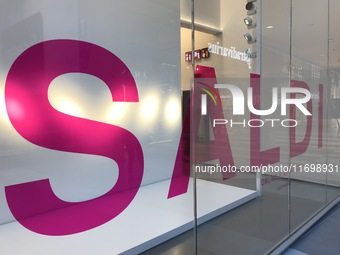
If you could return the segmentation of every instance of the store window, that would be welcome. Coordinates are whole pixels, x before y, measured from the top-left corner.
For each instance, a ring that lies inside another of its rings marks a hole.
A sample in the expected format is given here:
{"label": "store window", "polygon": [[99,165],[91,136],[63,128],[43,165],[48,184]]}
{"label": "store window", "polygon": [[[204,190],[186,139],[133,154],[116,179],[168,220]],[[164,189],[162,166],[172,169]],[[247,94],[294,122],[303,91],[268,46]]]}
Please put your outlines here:
{"label": "store window", "polygon": [[[271,252],[317,215],[340,198],[340,181],[338,153],[339,105],[339,39],[337,35],[337,1],[308,1],[248,0],[242,1],[220,0],[154,1],[150,0],[112,1],[29,1],[1,1],[0,6],[0,156],[0,224],[1,254],[159,254],[165,251],[181,254],[263,254]],[[306,20],[306,5],[310,19]]]}

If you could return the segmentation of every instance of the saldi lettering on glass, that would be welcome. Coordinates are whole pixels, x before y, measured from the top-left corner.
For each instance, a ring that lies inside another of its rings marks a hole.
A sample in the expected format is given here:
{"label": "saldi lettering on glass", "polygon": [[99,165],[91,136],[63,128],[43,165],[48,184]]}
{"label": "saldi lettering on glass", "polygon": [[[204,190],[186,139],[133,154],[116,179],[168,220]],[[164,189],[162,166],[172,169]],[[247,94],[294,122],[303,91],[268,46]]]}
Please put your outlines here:
{"label": "saldi lettering on glass", "polygon": [[[100,122],[68,115],[55,110],[51,105],[48,98],[48,89],[51,82],[59,75],[76,72],[92,75],[101,79],[108,87],[115,101],[139,103],[137,84],[127,66],[113,53],[95,44],[76,40],[60,40],[43,41],[25,50],[14,62],[8,72],[5,87],[5,100],[8,116],[14,129],[27,141],[37,146],[58,151],[104,156],[116,162],[119,168],[118,180],[111,190],[99,197],[84,202],[64,202],[55,195],[48,179],[39,180],[6,186],[5,193],[9,209],[18,222],[26,228],[34,232],[46,235],[57,236],[75,234],[95,228],[115,218],[126,209],[133,200],[141,185],[144,172],[144,158],[142,146],[134,134],[121,127]],[[307,84],[300,81],[294,81],[289,88],[281,89],[282,114],[285,115],[285,107],[290,105],[290,118],[294,120],[296,116],[296,108],[302,111],[307,117],[307,129],[303,141],[296,142],[295,127],[290,127],[290,157],[302,154],[307,149],[311,137],[312,121],[312,104]],[[250,165],[271,164],[280,161],[280,147],[262,151],[259,145],[262,138],[258,128],[250,128]],[[182,170],[180,149],[183,142],[182,136],[179,146],[167,199],[186,193],[189,185],[190,174]],[[273,90],[273,102],[270,109],[261,110],[257,102],[253,104],[251,98],[259,95],[260,83],[259,75],[251,74],[251,87],[248,91],[248,106],[251,118],[255,119],[259,115],[266,116],[275,111],[278,105],[278,89]],[[224,147],[227,156],[219,159],[222,164],[234,166],[234,160],[226,126],[215,121],[220,130],[214,134],[215,140],[206,142],[206,149],[213,151],[216,144]],[[234,115],[244,114],[244,95],[236,86],[219,84],[221,89],[228,89],[233,93]],[[323,85],[319,85],[319,102],[318,147],[322,148]],[[211,118],[223,120],[222,112],[217,110]],[[304,94],[303,98],[295,99],[287,95],[297,93]],[[50,212],[44,217],[30,217]],[[223,178],[234,177],[233,173],[227,174]],[[125,83],[124,89],[116,84]],[[126,164],[127,159],[134,164]],[[47,69],[45,63],[50,63]],[[99,132],[90,132],[95,129]],[[307,103],[307,108],[302,104]]]}

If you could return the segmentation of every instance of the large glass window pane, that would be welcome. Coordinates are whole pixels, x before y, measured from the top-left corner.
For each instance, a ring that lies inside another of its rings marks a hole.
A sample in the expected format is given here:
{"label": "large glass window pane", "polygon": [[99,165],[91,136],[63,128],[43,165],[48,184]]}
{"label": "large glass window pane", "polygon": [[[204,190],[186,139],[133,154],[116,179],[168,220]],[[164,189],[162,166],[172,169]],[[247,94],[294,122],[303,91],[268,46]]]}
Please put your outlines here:
{"label": "large glass window pane", "polygon": [[179,148],[181,133],[180,39],[180,2],[164,0],[100,1],[77,0],[43,1],[28,0],[24,1],[0,1],[0,158],[0,254],[139,254],[143,251],[193,227],[192,189],[188,187],[189,183],[177,183],[183,174],[178,158],[182,158]]}
{"label": "large glass window pane", "polygon": [[[291,109],[291,114],[294,113],[299,125],[291,129],[291,145],[290,149],[291,159],[291,163],[300,169],[291,173],[291,191],[290,195],[291,221],[291,231],[293,231],[307,221],[325,205],[326,201],[326,172],[321,169],[326,162],[326,148],[324,128],[326,125],[324,118],[324,103],[327,98],[327,92],[329,88],[327,77],[328,64],[327,60],[328,46],[328,2],[315,0],[312,4],[311,1],[293,1],[292,10],[292,16],[291,47],[292,51],[290,72],[292,86],[304,88],[309,90],[311,94],[311,100],[305,105],[311,114],[307,116],[297,109]],[[314,19],[300,19],[306,12],[306,5],[309,5],[308,14]],[[296,98],[302,97],[297,94]]]}
{"label": "large glass window pane", "polygon": [[326,97],[327,97],[325,105],[327,109],[325,110],[326,114],[327,127],[326,131],[327,151],[327,162],[335,169],[327,171],[327,201],[330,202],[339,195],[340,179],[340,172],[337,168],[340,164],[338,154],[340,145],[339,142],[340,138],[339,133],[340,124],[339,120],[340,102],[340,40],[337,25],[340,21],[337,11],[339,7],[339,2],[335,0],[331,0],[329,3],[329,46],[328,59],[329,63],[328,82],[328,87]]}
{"label": "large glass window pane", "polygon": [[290,146],[290,127],[291,123],[287,120],[291,118],[290,114],[284,115],[282,108],[282,100],[281,96],[284,90],[290,87],[290,73],[289,69],[290,63],[290,17],[291,5],[289,1],[277,1],[263,0],[262,4],[261,19],[262,17],[261,28],[262,41],[260,52],[261,63],[262,91],[261,95],[263,99],[261,107],[268,110],[272,103],[272,94],[274,90],[278,90],[278,107],[274,113],[265,117],[279,120],[274,126],[267,126],[262,129],[263,136],[262,145],[262,150],[266,150],[271,149],[272,154],[267,153],[266,158],[274,168],[267,172],[263,172],[263,198],[266,202],[266,206],[262,212],[268,219],[265,221],[264,228],[273,247],[289,236],[289,181],[291,169],[290,166],[290,156],[289,152]]}
{"label": "large glass window pane", "polygon": [[[195,50],[209,47],[209,59],[202,58],[196,60],[192,110],[193,164],[197,179],[197,202],[198,224],[200,224],[200,210],[209,207],[211,202],[225,204],[224,213],[197,227],[197,244],[198,254],[250,254],[262,254],[289,235],[288,192],[288,173],[269,171],[270,167],[275,168],[286,167],[289,162],[289,128],[279,127],[277,123],[268,125],[268,118],[248,109],[249,88],[252,88],[253,94],[250,98],[255,109],[270,109],[277,98],[273,99],[273,88],[289,87],[289,25],[290,5],[281,1],[264,1],[262,12],[258,2],[251,2],[246,8],[246,2],[222,1],[211,1],[216,9],[205,9],[202,1],[195,1]],[[214,193],[214,189],[205,190],[202,184],[220,187],[228,192],[218,194]],[[215,18],[220,17],[220,23],[206,23],[207,17]],[[202,33],[208,31],[221,31],[217,34],[207,36],[203,40]],[[269,114],[271,119],[280,118],[280,109]],[[236,93],[244,95],[245,101],[238,104]],[[280,16],[272,15],[272,8],[280,8]],[[252,192],[250,201],[246,195],[236,196],[246,191]],[[226,200],[237,199],[236,203]],[[278,45],[279,40],[286,40]],[[267,171],[263,173],[265,166]]]}

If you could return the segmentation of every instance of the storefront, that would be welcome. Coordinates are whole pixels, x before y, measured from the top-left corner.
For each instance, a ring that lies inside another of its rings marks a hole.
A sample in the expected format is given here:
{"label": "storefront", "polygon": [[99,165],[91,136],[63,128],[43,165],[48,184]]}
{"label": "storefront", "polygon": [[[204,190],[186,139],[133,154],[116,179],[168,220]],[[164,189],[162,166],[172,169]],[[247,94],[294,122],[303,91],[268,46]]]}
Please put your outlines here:
{"label": "storefront", "polygon": [[[218,0],[172,1],[160,0],[98,1],[28,1],[1,1],[0,107],[0,224],[1,254],[139,254],[187,231],[192,238],[192,250],[204,255],[204,249],[214,246],[217,252],[228,249],[227,254],[262,254],[271,252],[288,240],[301,232],[340,199],[339,148],[337,105],[340,85],[340,41],[337,30],[336,0],[294,1],[252,0],[245,1]],[[221,215],[229,217],[228,221],[218,222]],[[309,15],[309,20],[300,18]]]}

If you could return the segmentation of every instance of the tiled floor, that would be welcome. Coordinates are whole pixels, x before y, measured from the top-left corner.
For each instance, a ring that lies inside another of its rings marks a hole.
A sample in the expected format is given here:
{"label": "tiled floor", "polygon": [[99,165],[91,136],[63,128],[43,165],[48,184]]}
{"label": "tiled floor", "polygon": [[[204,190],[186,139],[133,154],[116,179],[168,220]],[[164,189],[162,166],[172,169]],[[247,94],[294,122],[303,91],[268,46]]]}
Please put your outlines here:
{"label": "tiled floor", "polygon": [[[288,203],[286,194],[273,193],[267,190],[262,197],[255,199],[240,207],[224,215],[218,217],[198,227],[197,234],[197,244],[198,255],[260,255],[264,254],[274,246],[278,242],[288,235],[289,227],[287,204]],[[310,192],[316,192],[323,187],[302,182],[295,183],[296,194],[291,201],[293,205],[292,225],[301,225],[304,219],[321,208],[324,204],[314,197],[310,200]],[[144,255],[191,255],[195,254],[194,241],[194,231],[187,232],[141,254]],[[335,254],[339,255],[340,253],[324,253],[312,253],[308,255],[316,254],[321,255]],[[333,233],[332,236],[337,239],[340,236]],[[338,194],[339,190],[333,190],[334,194]],[[297,190],[301,190],[300,194],[297,194]],[[293,246],[296,251],[298,247]],[[339,231],[339,227],[334,231]],[[300,252],[307,251],[301,249]],[[304,194],[307,197],[303,198]]]}
{"label": "tiled floor", "polygon": [[340,204],[339,204],[334,208],[326,215],[312,228],[305,234],[294,243],[283,255],[339,255],[340,253]]}

